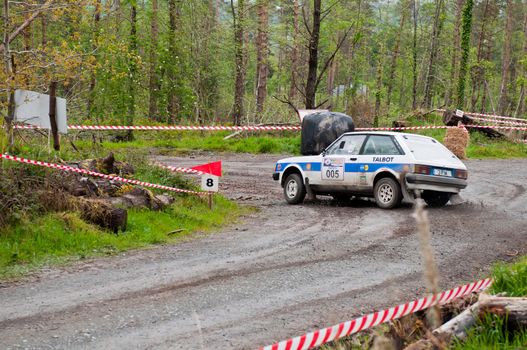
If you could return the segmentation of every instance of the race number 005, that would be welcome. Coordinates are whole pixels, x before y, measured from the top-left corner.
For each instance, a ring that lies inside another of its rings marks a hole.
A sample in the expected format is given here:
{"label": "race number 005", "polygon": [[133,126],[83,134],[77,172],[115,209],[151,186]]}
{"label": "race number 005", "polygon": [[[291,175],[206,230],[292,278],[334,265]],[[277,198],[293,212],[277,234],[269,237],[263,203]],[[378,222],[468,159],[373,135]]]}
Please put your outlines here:
{"label": "race number 005", "polygon": [[340,171],[337,169],[327,169],[326,172],[326,177],[329,178],[338,179],[340,176]]}

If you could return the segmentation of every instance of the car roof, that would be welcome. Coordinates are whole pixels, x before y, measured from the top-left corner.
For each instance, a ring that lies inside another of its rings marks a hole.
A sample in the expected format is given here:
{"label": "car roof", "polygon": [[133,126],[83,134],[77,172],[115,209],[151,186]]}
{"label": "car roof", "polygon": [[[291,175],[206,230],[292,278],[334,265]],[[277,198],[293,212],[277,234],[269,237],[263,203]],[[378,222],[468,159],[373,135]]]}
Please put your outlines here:
{"label": "car roof", "polygon": [[397,136],[397,135],[401,136],[408,135],[426,138],[430,138],[430,137],[422,135],[410,133],[397,132],[391,131],[353,131],[351,132],[347,132],[342,135],[354,135],[358,134],[377,135],[388,135]]}

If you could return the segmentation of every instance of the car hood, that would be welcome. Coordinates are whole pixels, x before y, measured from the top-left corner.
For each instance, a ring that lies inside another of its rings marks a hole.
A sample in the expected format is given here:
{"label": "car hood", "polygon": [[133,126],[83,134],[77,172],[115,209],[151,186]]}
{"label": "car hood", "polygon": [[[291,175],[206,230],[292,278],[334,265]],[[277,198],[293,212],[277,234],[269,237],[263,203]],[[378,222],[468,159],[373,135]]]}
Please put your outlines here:
{"label": "car hood", "polygon": [[291,157],[278,160],[277,163],[299,163],[321,161],[321,160],[320,156],[299,156],[295,157]]}

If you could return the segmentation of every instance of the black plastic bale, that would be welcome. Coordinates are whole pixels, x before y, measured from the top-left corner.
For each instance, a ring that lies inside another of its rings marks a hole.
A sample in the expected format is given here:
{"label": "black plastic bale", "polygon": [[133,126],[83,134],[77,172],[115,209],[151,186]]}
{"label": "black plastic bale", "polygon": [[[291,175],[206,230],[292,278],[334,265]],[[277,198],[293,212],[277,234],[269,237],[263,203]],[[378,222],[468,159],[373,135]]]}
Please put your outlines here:
{"label": "black plastic bale", "polygon": [[349,116],[345,114],[336,112],[318,112],[305,116],[302,121],[301,144],[301,155],[318,155],[328,146],[341,135],[346,132],[354,131],[354,126],[353,119]]}

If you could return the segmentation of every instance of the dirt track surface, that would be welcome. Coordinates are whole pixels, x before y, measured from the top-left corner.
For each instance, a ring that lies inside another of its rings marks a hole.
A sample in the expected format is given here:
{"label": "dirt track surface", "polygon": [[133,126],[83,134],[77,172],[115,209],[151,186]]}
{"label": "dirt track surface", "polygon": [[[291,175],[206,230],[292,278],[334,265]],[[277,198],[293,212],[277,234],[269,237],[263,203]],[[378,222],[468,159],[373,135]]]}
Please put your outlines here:
{"label": "dirt track surface", "polygon": [[[279,156],[220,155],[201,154],[193,158],[158,158],[167,164],[185,166],[222,158],[226,174],[219,187],[228,197],[258,207],[261,211],[217,233],[207,236],[199,235],[183,243],[77,263],[72,266],[44,271],[22,282],[0,285],[0,348],[26,348],[103,349],[112,348],[147,349],[250,349],[349,319],[354,316],[409,300],[424,293],[418,244],[409,206],[386,212],[377,208],[369,201],[358,201],[343,206],[326,199],[298,206],[287,205],[282,197],[281,188],[271,178],[274,162]],[[527,160],[502,161],[469,161],[470,185],[463,193],[466,203],[429,211],[433,233],[433,244],[440,267],[442,288],[448,288],[484,277],[491,263],[497,260],[510,260],[512,255],[527,253],[526,221],[527,215]]]}

